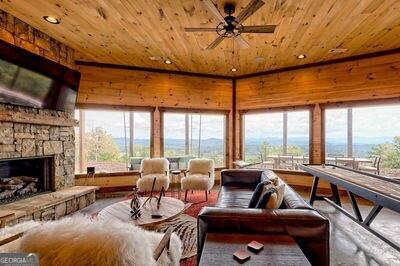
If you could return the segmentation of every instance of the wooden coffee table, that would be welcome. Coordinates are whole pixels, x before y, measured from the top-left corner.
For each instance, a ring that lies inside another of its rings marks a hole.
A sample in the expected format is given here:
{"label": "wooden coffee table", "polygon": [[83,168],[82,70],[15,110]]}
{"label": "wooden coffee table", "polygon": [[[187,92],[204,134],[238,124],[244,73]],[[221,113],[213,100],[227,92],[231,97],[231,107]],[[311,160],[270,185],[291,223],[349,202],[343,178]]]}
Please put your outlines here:
{"label": "wooden coffee table", "polygon": [[[117,219],[126,222],[131,222],[135,224],[135,225],[147,227],[148,226],[152,226],[157,224],[177,217],[183,212],[185,208],[185,204],[180,200],[174,198],[168,197],[162,197],[161,203],[159,208],[157,208],[157,201],[153,200],[149,203],[142,207],[141,212],[141,217],[136,220],[131,218],[130,207],[130,200],[127,200],[116,203],[109,206],[100,211],[98,215],[98,219],[103,220]],[[151,214],[155,212],[159,213],[163,216],[160,218],[152,218]],[[140,200],[142,204],[148,197],[141,197]]]}
{"label": "wooden coffee table", "polygon": [[[219,265],[258,265],[262,266],[267,265],[284,265],[309,266],[311,265],[293,238],[286,235],[264,235],[242,234],[216,233],[207,233],[199,264],[200,266]],[[238,250],[246,250],[251,254],[251,258],[247,261],[243,263],[239,263],[233,258],[233,253]],[[252,241],[257,241],[263,244],[264,248],[258,253],[249,252],[246,245]]]}

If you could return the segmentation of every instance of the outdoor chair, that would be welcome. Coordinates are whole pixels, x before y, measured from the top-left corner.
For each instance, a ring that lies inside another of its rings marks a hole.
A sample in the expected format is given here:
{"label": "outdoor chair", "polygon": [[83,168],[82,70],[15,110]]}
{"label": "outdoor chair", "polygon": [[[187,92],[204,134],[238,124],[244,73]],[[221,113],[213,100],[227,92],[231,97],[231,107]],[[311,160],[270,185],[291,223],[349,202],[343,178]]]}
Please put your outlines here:
{"label": "outdoor chair", "polygon": [[359,170],[369,172],[371,172],[378,175],[380,174],[380,168],[381,156],[375,156],[373,161],[372,164],[373,165],[361,165],[359,166]]}

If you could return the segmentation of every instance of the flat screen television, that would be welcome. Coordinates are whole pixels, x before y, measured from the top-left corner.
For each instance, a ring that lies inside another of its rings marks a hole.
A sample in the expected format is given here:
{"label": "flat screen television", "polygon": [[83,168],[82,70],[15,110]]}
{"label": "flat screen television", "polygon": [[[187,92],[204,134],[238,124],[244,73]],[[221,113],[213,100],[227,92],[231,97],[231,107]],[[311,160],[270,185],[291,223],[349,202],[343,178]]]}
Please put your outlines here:
{"label": "flat screen television", "polygon": [[3,42],[0,45],[0,102],[2,103],[48,109],[69,112],[73,112],[75,106],[79,84],[80,73],[76,71],[24,50]]}

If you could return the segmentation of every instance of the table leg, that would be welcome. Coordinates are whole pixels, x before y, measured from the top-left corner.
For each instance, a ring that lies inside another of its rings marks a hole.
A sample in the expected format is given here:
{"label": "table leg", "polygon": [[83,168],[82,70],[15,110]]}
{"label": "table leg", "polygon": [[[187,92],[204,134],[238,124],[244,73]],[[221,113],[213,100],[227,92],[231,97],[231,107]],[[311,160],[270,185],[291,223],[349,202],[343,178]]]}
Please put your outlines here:
{"label": "table leg", "polygon": [[339,192],[337,186],[333,184],[330,184],[332,192],[332,198],[335,203],[339,206],[342,206],[341,203]]}
{"label": "table leg", "polygon": [[310,200],[309,202],[311,206],[312,206],[317,197],[316,192],[317,194],[317,190],[319,179],[319,177],[315,176],[314,175],[313,183],[310,195]]}

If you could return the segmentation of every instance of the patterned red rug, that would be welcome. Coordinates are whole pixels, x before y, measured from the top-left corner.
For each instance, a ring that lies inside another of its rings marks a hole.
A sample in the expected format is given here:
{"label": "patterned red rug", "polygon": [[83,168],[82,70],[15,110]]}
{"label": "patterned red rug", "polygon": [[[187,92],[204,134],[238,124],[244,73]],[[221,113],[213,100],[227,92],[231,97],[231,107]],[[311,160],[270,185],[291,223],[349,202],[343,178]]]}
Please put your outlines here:
{"label": "patterned red rug", "polygon": [[[218,194],[218,191],[211,191],[211,194],[208,195],[208,201],[205,201],[205,195],[204,191],[194,191],[193,194],[190,191],[187,196],[187,201],[192,204],[184,213],[193,217],[197,218],[198,215],[201,209],[206,206],[214,206],[216,202]],[[196,265],[197,260],[197,256],[193,256],[193,257],[187,259],[181,260],[180,266],[192,266]],[[181,193],[182,198],[180,199],[183,200],[184,198],[184,193]]]}
{"label": "patterned red rug", "polygon": [[[203,191],[193,191],[193,193],[192,194],[189,190],[187,197],[187,201],[192,205],[183,213],[193,217],[196,218],[203,207],[208,206],[215,206],[216,201],[218,196],[218,191],[214,190],[209,194],[208,195],[208,201],[206,201],[205,196],[205,192]],[[193,257],[187,259],[181,260],[180,266],[195,266],[197,261],[197,256],[193,256]],[[177,198],[178,197],[177,193],[172,194],[168,190],[166,193],[167,198],[168,197],[173,197]],[[184,192],[182,192],[180,198],[183,202],[184,200]]]}

